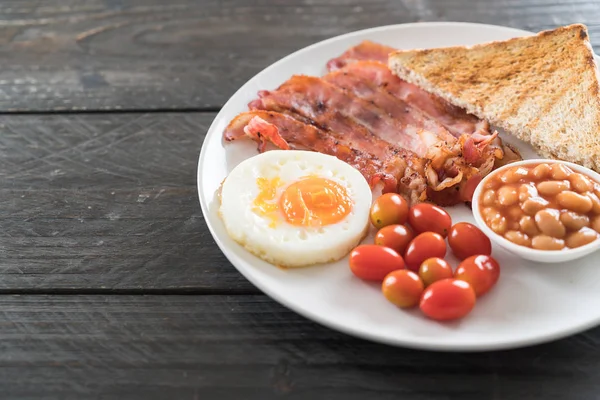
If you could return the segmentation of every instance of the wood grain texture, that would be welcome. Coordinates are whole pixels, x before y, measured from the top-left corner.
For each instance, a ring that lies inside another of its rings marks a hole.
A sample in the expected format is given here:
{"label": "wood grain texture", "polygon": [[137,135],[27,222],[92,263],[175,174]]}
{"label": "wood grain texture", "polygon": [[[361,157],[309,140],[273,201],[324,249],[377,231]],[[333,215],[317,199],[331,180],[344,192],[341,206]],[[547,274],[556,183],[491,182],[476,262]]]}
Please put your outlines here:
{"label": "wood grain texture", "polygon": [[3,399],[227,399],[262,400],[282,398],[290,399],[424,399],[430,400],[455,399],[597,399],[600,330],[596,329],[568,339],[524,349],[491,353],[461,354],[425,352],[390,347],[352,338],[314,324],[261,296],[0,296],[0,383]]}
{"label": "wood grain texture", "polygon": [[0,176],[2,183],[0,190],[0,282],[0,290],[37,289],[187,289],[249,291],[255,290],[229,263],[215,244],[204,222],[196,188],[196,167],[202,140],[215,114],[160,114],[143,114],[40,116],[0,116]]}
{"label": "wood grain texture", "polygon": [[9,0],[0,4],[0,111],[193,109],[218,108],[249,78],[281,57],[315,42],[355,30],[383,25],[419,21],[464,21],[497,24],[536,31],[576,22],[588,23],[593,46],[600,44],[600,8],[595,1],[515,0],[310,0],[177,0],[168,2],[161,0]]}

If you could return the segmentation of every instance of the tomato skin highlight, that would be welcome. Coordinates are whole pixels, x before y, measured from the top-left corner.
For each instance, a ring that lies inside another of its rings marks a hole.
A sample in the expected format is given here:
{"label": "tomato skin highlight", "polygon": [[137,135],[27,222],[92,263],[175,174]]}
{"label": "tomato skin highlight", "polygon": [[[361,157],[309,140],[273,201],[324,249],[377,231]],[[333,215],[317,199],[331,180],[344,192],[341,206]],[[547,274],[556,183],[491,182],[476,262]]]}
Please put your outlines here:
{"label": "tomato skin highlight", "polygon": [[465,222],[459,222],[451,227],[448,237],[448,243],[454,255],[461,260],[463,260],[474,255],[491,255],[492,249],[492,245],[490,239],[475,225]]}
{"label": "tomato skin highlight", "polygon": [[474,290],[469,283],[457,279],[449,278],[435,282],[425,289],[421,298],[419,307],[426,316],[437,321],[448,321],[462,318],[471,312],[475,305],[476,301],[476,295]]}
{"label": "tomato skin highlight", "polygon": [[397,270],[390,273],[385,277],[382,283],[382,291],[385,298],[395,305],[401,308],[411,308],[418,305],[425,286],[418,275],[411,271],[405,269],[403,270]]}
{"label": "tomato skin highlight", "polygon": [[395,270],[404,269],[405,265],[403,258],[397,252],[390,248],[373,244],[364,244],[357,247],[350,252],[349,263],[350,269],[354,275],[363,280],[376,281],[382,281],[386,275]]}
{"label": "tomato skin highlight", "polygon": [[442,236],[434,232],[424,232],[415,237],[409,244],[405,253],[404,259],[407,268],[414,272],[418,272],[421,265],[426,259],[433,257],[443,258],[446,254],[447,249],[445,240]]}
{"label": "tomato skin highlight", "polygon": [[496,284],[499,279],[500,273],[500,265],[495,259],[487,255],[474,255],[462,261],[457,268],[454,275],[455,278],[468,282],[474,289],[478,298],[490,291]]}
{"label": "tomato skin highlight", "polygon": [[408,214],[408,222],[415,231],[416,233],[433,232],[440,234],[444,238],[447,236],[452,225],[452,220],[450,215],[441,207],[428,203],[420,203],[410,207]]}
{"label": "tomato skin highlight", "polygon": [[389,225],[398,224],[405,224],[408,217],[409,205],[407,200],[402,195],[395,193],[385,193],[376,199],[371,206],[370,213],[370,220],[373,226],[379,229]]}
{"label": "tomato skin highlight", "polygon": [[414,237],[414,233],[409,228],[404,225],[395,224],[393,225],[389,225],[382,228],[378,231],[375,237],[375,244],[392,248],[394,250],[400,254],[404,254],[407,247]]}
{"label": "tomato skin highlight", "polygon": [[433,257],[425,260],[420,266],[418,274],[421,279],[426,287],[437,281],[453,277],[453,271],[449,263],[442,258],[437,257]]}

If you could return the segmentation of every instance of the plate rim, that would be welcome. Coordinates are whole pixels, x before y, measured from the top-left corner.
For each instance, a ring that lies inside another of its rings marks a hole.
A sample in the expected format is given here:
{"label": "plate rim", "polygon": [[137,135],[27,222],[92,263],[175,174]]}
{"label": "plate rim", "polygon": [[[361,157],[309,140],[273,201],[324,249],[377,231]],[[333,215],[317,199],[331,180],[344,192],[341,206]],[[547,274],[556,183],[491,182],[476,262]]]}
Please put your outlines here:
{"label": "plate rim", "polygon": [[214,241],[226,258],[240,274],[256,287],[259,291],[284,307],[310,321],[337,332],[351,337],[396,347],[426,351],[432,351],[452,353],[457,352],[487,352],[521,348],[550,342],[568,337],[585,331],[600,325],[600,315],[584,323],[571,326],[567,329],[558,330],[549,334],[527,336],[519,340],[491,343],[482,343],[467,345],[450,345],[436,342],[422,341],[413,341],[399,338],[394,340],[379,336],[366,331],[355,330],[345,325],[332,322],[319,314],[311,312],[279,295],[274,292],[268,287],[262,285],[236,263],[241,262],[233,252],[228,251],[226,246],[218,236],[209,220],[209,199],[204,199],[201,189],[202,166],[206,157],[208,140],[223,111],[257,76],[262,75],[275,68],[289,59],[301,53],[334,41],[386,30],[419,26],[427,26],[432,27],[449,26],[458,27],[463,26],[500,29],[506,31],[514,31],[515,37],[537,34],[535,32],[507,26],[474,22],[448,21],[423,21],[376,26],[349,32],[327,38],[304,47],[297,49],[265,67],[253,75],[236,90],[223,105],[213,119],[206,132],[206,136],[202,142],[198,159],[196,183],[199,201],[206,225]]}

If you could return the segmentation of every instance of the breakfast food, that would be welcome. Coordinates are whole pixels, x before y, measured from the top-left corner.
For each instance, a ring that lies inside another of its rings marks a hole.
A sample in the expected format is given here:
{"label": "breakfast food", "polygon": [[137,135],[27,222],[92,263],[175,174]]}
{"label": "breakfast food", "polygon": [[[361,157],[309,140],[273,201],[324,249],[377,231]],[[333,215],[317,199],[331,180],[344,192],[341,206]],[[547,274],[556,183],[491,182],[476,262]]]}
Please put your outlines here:
{"label": "breakfast food", "polygon": [[387,63],[389,53],[390,53],[396,50],[394,48],[367,40],[349,49],[339,56],[332,59],[326,64],[329,71],[334,71],[356,62],[364,60],[373,60],[382,63]]}
{"label": "breakfast food", "polygon": [[[600,114],[598,73],[585,26],[577,24],[527,37],[480,45],[423,50],[400,50],[370,41],[360,43],[329,60],[324,76],[293,75],[276,87],[260,90],[245,110],[232,119],[222,134],[226,142],[248,139],[256,143],[258,155],[237,166],[223,183],[220,212],[229,234],[256,255],[278,266],[299,267],[338,260],[346,256],[350,273],[362,280],[381,283],[382,296],[398,308],[419,308],[426,317],[441,321],[463,318],[473,310],[478,299],[493,290],[500,278],[500,264],[492,255],[492,242],[477,226],[463,221],[455,223],[444,207],[471,201],[476,187],[481,184],[481,216],[491,230],[518,245],[550,251],[581,247],[600,238],[600,183],[561,164],[551,162],[512,167],[480,184],[493,170],[522,158],[517,150],[502,141],[492,125],[531,143],[541,155],[575,162],[598,170],[600,166]],[[377,231],[369,244],[362,240],[369,228]],[[377,185],[383,190],[371,203]]]}
{"label": "breakfast food", "polygon": [[383,183],[383,190],[390,193],[398,189],[398,178],[405,172],[409,174],[410,168],[402,169],[403,162],[393,148],[388,143],[374,139],[362,146],[363,150],[353,147],[353,138],[350,133],[346,135],[324,130],[314,126],[305,124],[287,115],[279,113],[256,110],[242,113],[231,121],[224,131],[224,137],[226,141],[232,141],[244,138],[249,138],[256,141],[259,145],[259,152],[264,152],[270,142],[282,150],[309,150],[333,156],[349,164],[361,172],[372,188],[379,182]]}
{"label": "breakfast food", "polygon": [[324,80],[365,100],[371,101],[383,110],[399,120],[404,121],[404,128],[410,136],[418,135],[421,128],[433,133],[442,138],[446,138],[449,133],[458,138],[463,134],[472,134],[476,132],[485,135],[489,135],[489,124],[465,113],[461,110],[454,108],[448,109],[448,105],[440,99],[433,96],[413,85],[394,76],[387,66],[381,62],[367,61],[358,61],[338,70],[331,72],[323,77]]}
{"label": "breakfast food", "polygon": [[[418,87],[404,80],[398,79],[387,66],[387,53],[389,48],[385,46],[380,46],[380,56],[372,59],[366,58],[349,64],[343,68],[329,73],[324,79],[335,82],[340,87],[360,93],[370,93],[370,90],[376,90],[380,89],[415,109],[430,119],[440,124],[449,132],[458,138],[463,134],[472,134],[477,133],[483,135],[491,135],[489,123],[465,112],[464,109],[454,106],[443,99],[433,95]],[[338,77],[344,77],[346,83]],[[362,43],[355,47],[363,47]],[[385,53],[385,59],[380,60]]]}
{"label": "breakfast food", "polygon": [[258,142],[258,152],[264,152],[272,145],[277,149],[314,151],[334,156],[356,168],[362,173],[372,189],[381,184],[383,193],[400,193],[412,204],[428,201],[441,205],[452,205],[470,201],[476,185],[493,169],[506,163],[520,159],[516,151],[502,143],[496,132],[491,132],[488,123],[395,76],[386,65],[388,53],[394,49],[372,42],[363,42],[327,63],[329,73],[321,77],[302,75],[294,75],[275,89],[258,91],[258,97],[248,103],[249,110],[234,118],[224,132],[224,140],[232,141],[246,138]]}
{"label": "breakfast food", "polygon": [[596,240],[600,237],[600,183],[594,181],[589,177],[575,171],[561,163],[542,163],[514,166],[488,177],[479,199],[481,216],[487,225],[496,233],[516,244],[540,250],[559,250],[580,247]]}
{"label": "breakfast food", "polygon": [[397,76],[449,102],[531,144],[542,157],[558,159],[573,162],[600,172],[600,105],[598,72],[594,54],[590,45],[587,28],[581,24],[573,24],[533,35],[471,46],[460,46],[432,49],[395,51],[389,55],[389,67]]}
{"label": "breakfast food", "polygon": [[443,237],[437,233],[428,231],[429,232],[423,232],[416,236],[408,245],[404,257],[407,268],[415,272],[417,272],[424,261],[432,257],[438,257],[442,258],[446,255],[447,249],[446,243]]}
{"label": "breakfast food", "polygon": [[364,238],[368,227],[372,193],[364,177],[354,168],[335,157],[315,152],[274,150],[263,153],[245,160],[235,167],[223,182],[221,189],[219,214],[229,235],[252,253],[270,263],[284,267],[300,267],[329,262],[342,258]]}
{"label": "breakfast food", "polygon": [[453,277],[453,272],[452,268],[448,262],[444,259],[439,257],[431,257],[422,262],[420,266],[418,271],[418,275],[422,280],[425,286],[428,286],[435,282],[439,280],[451,278]]}
{"label": "breakfast food", "polygon": [[486,255],[474,255],[462,261],[458,266],[453,277],[464,281],[470,283],[478,297],[480,297],[487,293],[498,281],[500,273],[500,268],[498,262],[490,256]]}
{"label": "breakfast food", "polygon": [[434,232],[444,237],[446,237],[452,225],[452,219],[448,212],[442,208],[428,203],[421,203],[414,206],[409,210],[408,217],[408,221],[418,234],[419,233],[430,231]]}
{"label": "breakfast food", "polygon": [[[451,218],[444,211],[431,213],[431,209],[422,206],[438,208],[429,204],[419,203],[387,220],[378,220],[378,231],[374,239],[374,244],[362,244],[352,250],[348,262],[349,268],[353,275],[363,280],[381,282],[381,290],[384,297],[397,307],[410,309],[418,306],[425,316],[438,321],[448,321],[462,318],[469,314],[475,305],[476,299],[488,293],[498,282],[500,275],[500,265],[491,255],[491,242],[479,228],[466,222],[460,222],[444,229],[448,236],[448,242],[454,254],[461,260],[455,271],[446,259],[447,248],[445,238],[436,231]],[[376,208],[385,214],[387,208],[397,211],[397,204],[390,200],[382,202]],[[429,224],[423,224],[421,218],[430,220]],[[418,219],[410,219],[410,215],[419,215]],[[427,230],[418,230],[415,225]],[[401,225],[398,220],[405,221]],[[415,231],[420,233],[415,237]]]}
{"label": "breakfast food", "polygon": [[393,249],[400,254],[405,254],[406,249],[411,241],[414,239],[414,234],[411,229],[407,228],[405,225],[397,224],[384,226],[377,232],[374,240],[375,244]]}
{"label": "breakfast food", "polygon": [[404,224],[408,218],[409,206],[407,201],[401,195],[394,193],[385,193],[378,197],[374,200],[370,210],[370,220],[375,228],[380,228],[394,224]]}
{"label": "breakfast food", "polygon": [[390,273],[397,270],[403,270],[405,266],[404,260],[402,256],[392,249],[384,246],[380,246],[373,244],[363,244],[353,249],[349,257],[349,267],[353,274],[361,279],[369,281],[381,281]]}
{"label": "breakfast food", "polygon": [[423,313],[430,318],[440,321],[448,321],[462,318],[471,312],[475,305],[476,301],[476,293],[470,284],[462,280],[451,278],[437,281],[426,288],[420,300],[420,308]]}
{"label": "breakfast food", "polygon": [[382,292],[386,299],[395,305],[401,308],[412,308],[419,304],[420,299],[425,288],[423,281],[412,271],[400,269],[392,272],[385,276],[382,283]]}
{"label": "breakfast food", "polygon": [[491,255],[492,250],[491,241],[481,230],[471,223],[465,222],[459,222],[451,227],[448,237],[448,243],[453,253],[458,259],[463,260],[476,254]]}

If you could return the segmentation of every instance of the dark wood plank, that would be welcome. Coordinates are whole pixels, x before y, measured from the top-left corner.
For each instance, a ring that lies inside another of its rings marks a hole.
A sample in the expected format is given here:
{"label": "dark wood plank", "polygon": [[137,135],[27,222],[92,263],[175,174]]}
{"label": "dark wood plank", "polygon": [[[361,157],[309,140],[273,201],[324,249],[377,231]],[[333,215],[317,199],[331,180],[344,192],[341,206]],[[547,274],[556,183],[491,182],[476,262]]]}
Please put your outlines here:
{"label": "dark wood plank", "polygon": [[568,339],[524,349],[492,353],[464,354],[424,352],[390,347],[356,339],[329,330],[304,319],[262,296],[0,296],[2,319],[0,323],[0,383],[3,399],[218,399],[264,400],[277,398],[362,400],[367,399],[474,399],[594,399],[598,393],[600,328]]}
{"label": "dark wood plank", "polygon": [[33,289],[162,289],[179,288],[212,290],[254,291],[253,287],[231,266],[214,243],[204,223],[196,188],[196,168],[202,141],[214,114],[145,114],[38,116],[0,116],[0,175],[2,182],[0,195],[0,290]]}
{"label": "dark wood plank", "polygon": [[249,78],[276,60],[296,50],[318,41],[355,30],[382,25],[418,21],[469,21],[511,26],[535,31],[575,22],[584,22],[590,26],[592,44],[600,44],[600,9],[594,1],[518,0],[402,0],[340,0],[316,1],[294,0],[179,0],[168,2],[157,0],[9,0],[0,5],[0,111],[28,110],[169,109],[219,107]]}

